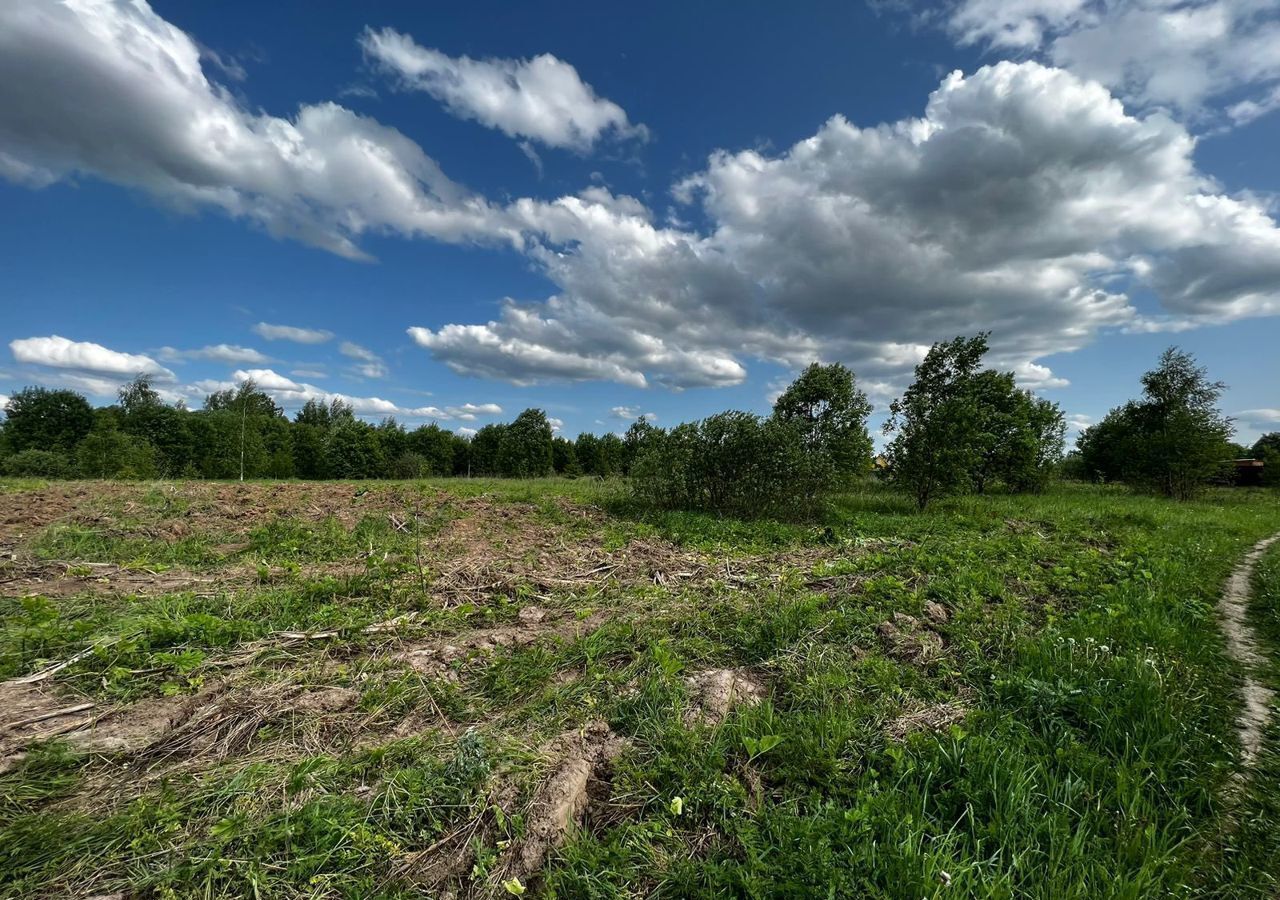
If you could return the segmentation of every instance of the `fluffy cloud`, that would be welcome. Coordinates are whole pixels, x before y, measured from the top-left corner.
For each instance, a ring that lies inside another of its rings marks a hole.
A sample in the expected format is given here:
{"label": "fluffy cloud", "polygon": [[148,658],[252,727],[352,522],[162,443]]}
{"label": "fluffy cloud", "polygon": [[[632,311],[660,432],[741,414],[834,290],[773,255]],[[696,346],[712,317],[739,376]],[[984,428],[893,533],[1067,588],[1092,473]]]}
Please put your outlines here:
{"label": "fluffy cloud", "polygon": [[5,408],[8,404],[10,399],[8,395],[0,394],[0,415],[4,415]]}
{"label": "fluffy cloud", "polygon": [[0,177],[39,187],[83,172],[142,191],[180,209],[214,208],[258,224],[275,236],[300,240],[355,259],[364,257],[356,240],[371,231],[460,241],[494,233],[493,214],[487,203],[454,184],[420,148],[399,132],[333,103],[302,105],[291,119],[249,111],[227,90],[205,76],[197,42],[155,13],[144,0],[80,0],[74,3],[51,3],[46,0],[8,0],[0,5]]}
{"label": "fluffy cloud", "polygon": [[181,350],[171,347],[163,347],[158,352],[159,358],[169,361],[180,361],[190,359],[210,360],[230,364],[248,364],[259,365],[269,363],[271,359],[256,349],[222,343],[197,349]]}
{"label": "fluffy cloud", "polygon": [[495,59],[476,60],[465,56],[455,57],[419,45],[409,36],[388,28],[377,31],[368,28],[359,40],[367,59],[392,76],[405,89],[424,91],[444,104],[452,114],[499,130],[513,138],[533,139],[551,147],[588,151],[602,136],[611,133],[620,137],[646,137],[644,125],[632,126],[621,106],[597,96],[591,86],[583,81],[573,66],[547,53],[525,60]]}
{"label": "fluffy cloud", "polygon": [[337,400],[349,404],[358,416],[395,416],[407,419],[474,420],[478,414],[488,415],[501,414],[501,407],[496,404],[466,404],[441,408],[434,406],[406,407],[380,397],[358,397],[330,391],[305,382],[298,382],[271,369],[235,370],[230,383],[212,382],[199,382],[195,387],[204,393],[209,393],[249,381],[286,408],[298,408],[310,400],[318,400],[327,403]]}
{"label": "fluffy cloud", "polygon": [[495,403],[486,403],[480,404],[466,403],[459,406],[451,406],[446,408],[446,412],[452,417],[467,421],[472,421],[481,416],[494,416],[502,414],[502,407]]}
{"label": "fluffy cloud", "polygon": [[306,344],[317,344],[327,342],[333,338],[333,333],[325,330],[258,322],[251,329],[257,334],[267,340],[283,340]]}
{"label": "fluffy cloud", "polygon": [[376,353],[350,341],[345,341],[340,344],[339,351],[345,356],[357,361],[355,369],[360,376],[367,378],[382,378],[388,374],[388,370],[384,362]]}
{"label": "fluffy cloud", "polygon": [[1248,96],[1231,104],[1227,114],[1238,123],[1252,119],[1280,104],[1280,2],[1276,0],[1120,0],[1017,0],[962,0],[952,11],[948,25],[962,43],[1017,53],[1040,52],[1047,61],[1109,86],[1127,100],[1140,105],[1169,107],[1194,116],[1207,104],[1226,102],[1244,91]]}
{"label": "fluffy cloud", "polygon": [[1258,429],[1269,426],[1273,428],[1280,425],[1280,409],[1259,408],[1245,410],[1235,413],[1234,417],[1241,422]]}
{"label": "fluffy cloud", "polygon": [[94,394],[111,393],[118,384],[139,374],[146,374],[163,381],[174,381],[175,374],[146,355],[119,352],[91,342],[76,342],[57,335],[12,340],[9,345],[14,358],[17,362],[70,371],[87,379],[93,379],[95,388],[110,387],[108,391],[94,390]]}
{"label": "fluffy cloud", "polygon": [[992,363],[1015,371],[1025,387],[1048,388],[1066,384],[1037,359],[1083,346],[1104,329],[1139,328],[1147,321],[1128,300],[1134,286],[1154,292],[1165,306],[1159,315],[1197,324],[1280,313],[1280,232],[1264,206],[1248,196],[1225,196],[1193,166],[1194,141],[1185,128],[1160,114],[1133,116],[1103,86],[1039,64],[1006,62],[943,80],[920,117],[864,129],[839,116],[779,156],[753,151],[715,153],[704,170],[678,184],[673,193],[711,224],[705,232],[659,226],[643,204],[599,190],[551,202],[517,201],[508,211],[527,235],[526,250],[560,289],[544,303],[507,302],[493,322],[409,329],[414,340],[457,371],[515,381],[608,379],[635,386],[656,382],[678,387],[739,383],[746,374],[741,358],[755,357],[797,367],[813,359],[845,360],[869,383],[890,385],[907,373],[935,340],[983,329],[992,330]]}
{"label": "fluffy cloud", "polygon": [[626,406],[616,406],[611,408],[611,415],[615,418],[627,421],[632,421],[638,419],[651,422],[657,419],[657,415],[651,412],[645,413],[641,413],[638,408]]}

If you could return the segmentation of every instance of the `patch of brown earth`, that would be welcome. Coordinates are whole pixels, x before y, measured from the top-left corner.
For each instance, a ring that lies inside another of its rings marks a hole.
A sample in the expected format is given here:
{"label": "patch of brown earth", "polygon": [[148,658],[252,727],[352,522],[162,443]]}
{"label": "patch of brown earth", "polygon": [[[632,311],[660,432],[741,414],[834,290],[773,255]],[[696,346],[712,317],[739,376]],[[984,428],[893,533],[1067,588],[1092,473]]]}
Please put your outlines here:
{"label": "patch of brown earth", "polygon": [[919,708],[902,714],[889,721],[885,727],[885,733],[893,741],[903,741],[911,734],[923,731],[939,732],[963,720],[970,710],[963,702],[957,700]]}
{"label": "patch of brown earth", "polygon": [[325,748],[329,742],[321,739],[321,731],[339,732],[345,720],[332,721],[329,717],[348,712],[358,703],[359,695],[356,691],[336,686],[317,688],[272,684],[240,690],[222,692],[216,702],[196,703],[190,713],[145,747],[145,757],[156,762],[187,758],[222,759],[247,753],[251,750],[261,729],[268,725],[283,726],[294,721],[307,723],[311,727],[303,731],[295,731],[291,736],[296,744],[317,751]]}
{"label": "patch of brown earth", "polygon": [[217,593],[249,580],[246,572],[233,575],[224,573],[216,577],[202,576],[185,570],[175,569],[152,571],[103,563],[39,562],[25,560],[16,562],[0,571],[0,597],[20,597],[40,595],[54,600],[84,595],[153,596],[180,592]]}
{"label": "patch of brown earth", "polygon": [[411,646],[396,655],[420,673],[455,680],[457,668],[471,659],[488,656],[499,648],[517,648],[529,646],[540,640],[552,637],[574,640],[592,633],[608,620],[606,613],[598,612],[585,618],[569,617],[553,617],[543,608],[530,606],[520,610],[518,624],[485,629]]}
{"label": "patch of brown earth", "polygon": [[[111,706],[64,696],[45,686],[10,682],[0,683],[0,772],[6,771],[22,759],[30,744],[58,737],[85,754],[144,759],[149,767],[161,762],[194,757],[220,759],[248,751],[262,726],[301,720],[316,726],[306,733],[291,734],[296,742],[320,750],[326,743],[318,739],[327,724],[335,732],[347,722],[340,716],[358,704],[358,692],[340,687],[306,688],[288,685],[266,685],[235,691],[227,681],[217,681],[193,695],[149,698],[127,705]],[[327,721],[337,715],[342,722]]]}
{"label": "patch of brown earth", "polygon": [[192,697],[154,698],[123,707],[114,707],[63,695],[39,684],[11,681],[0,684],[0,716],[0,772],[6,771],[22,759],[29,745],[58,737],[82,752],[110,755],[139,753],[157,741],[209,700],[212,692],[202,692]]}
{"label": "patch of brown earth", "polygon": [[944,642],[939,634],[922,626],[921,622],[915,617],[900,612],[895,613],[892,620],[886,621],[877,626],[877,630],[886,651],[890,656],[900,661],[918,665],[923,665],[933,662],[943,654]]}
{"label": "patch of brown earth", "polygon": [[767,697],[767,690],[763,683],[747,670],[740,668],[725,668],[706,671],[687,677],[685,683],[689,696],[689,705],[684,714],[684,722],[690,726],[702,723],[716,725],[722,723],[736,706],[755,706]]}
{"label": "patch of brown earth", "polygon": [[[542,871],[549,856],[563,845],[574,829],[581,826],[592,798],[606,795],[611,766],[626,747],[626,740],[615,735],[604,722],[592,722],[583,727],[562,733],[547,746],[546,753],[553,761],[549,774],[537,790],[525,814],[525,832],[501,856],[498,869],[501,879],[520,878],[523,884]],[[593,780],[600,784],[593,790]]]}

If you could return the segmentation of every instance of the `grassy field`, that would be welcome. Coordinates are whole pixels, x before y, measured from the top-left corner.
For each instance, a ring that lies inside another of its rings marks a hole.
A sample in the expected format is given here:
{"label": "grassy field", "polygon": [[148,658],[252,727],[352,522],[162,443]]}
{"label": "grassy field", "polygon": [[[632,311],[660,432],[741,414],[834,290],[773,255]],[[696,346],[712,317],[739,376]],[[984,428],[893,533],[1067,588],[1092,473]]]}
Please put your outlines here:
{"label": "grassy field", "polygon": [[[383,897],[540,895],[562,897],[1275,897],[1280,883],[1280,730],[1275,723],[1247,790],[1233,792],[1237,671],[1226,657],[1213,610],[1224,579],[1250,544],[1280,529],[1276,494],[1225,490],[1186,505],[1096,488],[1062,486],[1043,496],[968,496],[916,514],[907,499],[875,489],[841,498],[820,523],[737,522],[686,514],[648,515],[629,507],[622,485],[585,481],[411,483],[0,483],[0,681],[0,849],[0,897]],[[1280,549],[1257,569],[1255,626],[1280,661]],[[1264,674],[1280,690],[1280,662]]]}

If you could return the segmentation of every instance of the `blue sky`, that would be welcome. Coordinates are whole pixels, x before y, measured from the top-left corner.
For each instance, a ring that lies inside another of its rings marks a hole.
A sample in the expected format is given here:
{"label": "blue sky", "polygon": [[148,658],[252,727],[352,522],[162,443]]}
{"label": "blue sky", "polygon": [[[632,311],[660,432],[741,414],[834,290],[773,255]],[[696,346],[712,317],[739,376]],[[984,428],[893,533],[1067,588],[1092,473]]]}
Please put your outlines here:
{"label": "blue sky", "polygon": [[0,9],[0,337],[0,396],[32,383],[75,386],[102,403],[132,371],[151,370],[168,395],[196,406],[210,389],[252,375],[291,410],[310,396],[351,398],[363,415],[470,428],[540,405],[570,434],[621,428],[642,412],[667,425],[731,407],[761,410],[796,368],[815,358],[849,363],[882,410],[931,341],[991,329],[994,361],[1086,423],[1135,393],[1138,376],[1170,342],[1191,350],[1230,388],[1224,402],[1246,439],[1280,426],[1280,233],[1276,220],[1280,107],[1280,4],[1251,1],[1094,3],[1077,0],[935,4],[646,4],[212,3],[13,0]]}

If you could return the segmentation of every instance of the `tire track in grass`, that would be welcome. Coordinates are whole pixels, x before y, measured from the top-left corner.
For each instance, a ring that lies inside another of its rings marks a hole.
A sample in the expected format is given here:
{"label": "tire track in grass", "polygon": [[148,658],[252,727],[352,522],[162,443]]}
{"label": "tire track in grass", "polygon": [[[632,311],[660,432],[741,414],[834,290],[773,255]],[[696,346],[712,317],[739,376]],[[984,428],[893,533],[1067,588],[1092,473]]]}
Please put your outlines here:
{"label": "tire track in grass", "polygon": [[1244,676],[1240,689],[1242,708],[1237,720],[1236,729],[1241,748],[1242,769],[1235,776],[1238,786],[1244,783],[1262,747],[1275,693],[1260,681],[1255,672],[1265,664],[1257,635],[1247,620],[1254,570],[1267,549],[1280,538],[1278,533],[1256,543],[1245,555],[1229,577],[1218,605],[1218,611],[1222,629],[1226,638],[1228,655],[1241,666]]}

